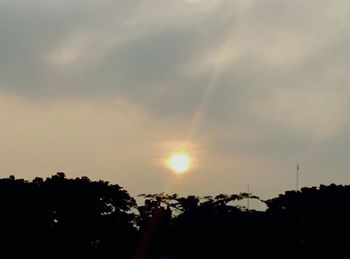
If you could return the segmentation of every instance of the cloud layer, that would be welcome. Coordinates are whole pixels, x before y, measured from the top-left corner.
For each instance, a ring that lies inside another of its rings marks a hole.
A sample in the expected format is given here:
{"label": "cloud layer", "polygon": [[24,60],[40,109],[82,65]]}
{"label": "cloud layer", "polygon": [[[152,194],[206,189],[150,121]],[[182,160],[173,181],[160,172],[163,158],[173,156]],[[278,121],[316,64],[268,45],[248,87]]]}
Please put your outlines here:
{"label": "cloud layer", "polygon": [[[350,64],[350,33],[347,29],[350,18],[350,2],[341,0],[332,1],[318,0],[305,1],[253,0],[236,1],[222,0],[145,1],[137,0],[124,1],[100,0],[81,1],[51,0],[12,1],[0,0],[0,83],[2,124],[0,153],[4,159],[0,169],[4,177],[12,169],[27,177],[58,170],[118,181],[135,191],[158,191],[173,181],[154,161],[163,156],[162,143],[186,140],[189,136],[198,148],[198,169],[172,189],[179,192],[220,192],[241,191],[248,182],[262,195],[269,195],[282,190],[293,188],[295,163],[299,158],[305,171],[304,184],[309,185],[332,181],[349,182],[347,171],[350,166],[347,158],[349,137],[350,79],[347,69]],[[155,180],[146,188],[142,182],[149,177]],[[273,178],[268,184],[262,180]]]}

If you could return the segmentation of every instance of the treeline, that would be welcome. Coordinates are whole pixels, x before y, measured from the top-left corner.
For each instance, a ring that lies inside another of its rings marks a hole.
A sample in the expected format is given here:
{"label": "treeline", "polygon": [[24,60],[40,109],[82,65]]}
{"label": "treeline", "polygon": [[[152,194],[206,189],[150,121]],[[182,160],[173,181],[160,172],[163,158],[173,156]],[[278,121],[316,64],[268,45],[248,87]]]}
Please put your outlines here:
{"label": "treeline", "polygon": [[85,177],[68,180],[62,172],[46,179],[36,178],[30,182],[13,176],[0,180],[0,258],[18,258],[24,254],[38,258],[182,258],[225,258],[263,256],[278,256],[282,258],[293,256],[350,256],[349,232],[350,228],[350,186],[333,185],[308,188],[304,188],[299,192],[291,191],[270,200],[263,201],[267,206],[267,211],[257,211],[238,206],[235,202],[244,199],[260,199],[247,193],[201,197],[194,196],[182,197],[164,194],[142,195],[145,203],[140,205],[120,186],[103,181],[92,181]]}

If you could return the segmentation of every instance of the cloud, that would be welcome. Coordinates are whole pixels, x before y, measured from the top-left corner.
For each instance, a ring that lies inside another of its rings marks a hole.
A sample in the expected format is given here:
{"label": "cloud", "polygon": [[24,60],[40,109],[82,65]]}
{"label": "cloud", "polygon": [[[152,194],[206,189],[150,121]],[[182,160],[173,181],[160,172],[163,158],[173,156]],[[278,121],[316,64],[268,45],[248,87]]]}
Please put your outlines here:
{"label": "cloud", "polygon": [[[228,167],[233,166],[238,170],[257,168],[266,162],[265,173],[280,168],[302,154],[316,163],[311,153],[320,154],[331,144],[333,154],[345,152],[341,143],[348,138],[350,81],[348,74],[350,34],[348,30],[350,4],[344,0],[331,1],[319,0],[306,1],[248,0],[236,1],[222,0],[144,1],[140,0],[120,1],[104,0],[79,1],[34,0],[23,2],[18,0],[4,1],[0,3],[0,92],[4,103],[13,103],[6,109],[15,109],[18,117],[23,110],[23,119],[45,128],[46,135],[51,131],[61,138],[74,140],[74,133],[89,127],[84,121],[72,118],[83,118],[89,114],[95,118],[105,113],[117,114],[123,124],[123,117],[140,116],[133,125],[125,124],[127,129],[142,128],[150,122],[149,132],[139,135],[126,130],[118,131],[113,123],[116,134],[140,141],[144,138],[157,142],[175,138],[186,138],[194,122],[194,115],[202,111],[194,137],[206,141],[212,150],[205,156],[217,158],[207,168],[221,167],[221,177],[231,179]],[[31,139],[53,141],[34,134],[39,128],[34,126],[28,134],[22,131],[7,118],[7,134],[11,136],[11,127],[15,128],[23,143]],[[113,136],[112,132],[105,132],[108,123],[104,122],[88,134],[90,145],[110,148],[106,142],[91,142],[99,134]],[[56,116],[69,117],[67,132],[57,132],[46,124],[60,126],[50,119]],[[54,103],[45,115],[36,107],[43,103]],[[104,102],[121,102],[129,105],[105,107]],[[35,119],[35,113],[44,117],[42,121]],[[61,105],[69,107],[71,118]],[[123,142],[120,146],[127,147],[129,143]],[[74,144],[84,146],[81,141]],[[345,158],[335,160],[344,162]],[[72,168],[78,169],[79,163]]]}

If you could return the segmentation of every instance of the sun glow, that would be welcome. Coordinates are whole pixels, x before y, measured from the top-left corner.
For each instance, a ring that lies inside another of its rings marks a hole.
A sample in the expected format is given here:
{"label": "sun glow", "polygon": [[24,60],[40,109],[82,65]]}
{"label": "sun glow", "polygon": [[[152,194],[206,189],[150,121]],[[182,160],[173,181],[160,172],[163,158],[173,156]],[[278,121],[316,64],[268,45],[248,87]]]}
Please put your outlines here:
{"label": "sun glow", "polygon": [[169,157],[166,161],[166,165],[174,172],[180,174],[184,173],[190,170],[191,169],[191,165],[192,163],[191,158],[188,153],[184,152],[178,152],[169,156]]}

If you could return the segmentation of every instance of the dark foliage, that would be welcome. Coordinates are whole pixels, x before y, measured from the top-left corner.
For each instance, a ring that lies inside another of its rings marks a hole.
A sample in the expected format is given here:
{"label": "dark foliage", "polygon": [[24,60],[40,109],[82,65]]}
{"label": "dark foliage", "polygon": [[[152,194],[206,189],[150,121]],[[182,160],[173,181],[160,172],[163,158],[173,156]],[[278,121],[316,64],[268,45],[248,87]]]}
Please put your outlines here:
{"label": "dark foliage", "polygon": [[350,228],[350,186],[340,186],[334,185],[309,188],[304,188],[299,192],[288,192],[273,199],[266,201],[267,209],[264,213],[237,206],[235,202],[244,199],[260,199],[247,193],[201,197],[192,196],[184,197],[164,194],[142,195],[145,204],[137,206],[135,200],[120,186],[101,181],[91,181],[85,177],[68,180],[62,172],[46,179],[36,178],[32,181],[17,179],[13,176],[0,180],[0,252],[2,258],[18,258],[24,254],[38,258],[194,258],[233,258],[242,255],[249,257],[258,256],[298,257],[327,255],[333,257],[350,256],[350,245],[348,235]]}
{"label": "dark foliage", "polygon": [[133,247],[136,229],[133,225],[134,215],[130,210],[137,205],[134,200],[127,192],[117,185],[110,185],[107,181],[92,182],[88,178],[66,179],[64,173],[60,173],[45,180],[37,178],[30,182],[22,180],[16,180],[13,176],[8,179],[0,179],[0,226],[1,232],[0,243],[3,253],[10,251],[14,255],[20,254],[24,251],[40,257],[52,258],[52,256],[63,257],[88,254],[111,255],[116,252],[121,257],[129,255]]}

